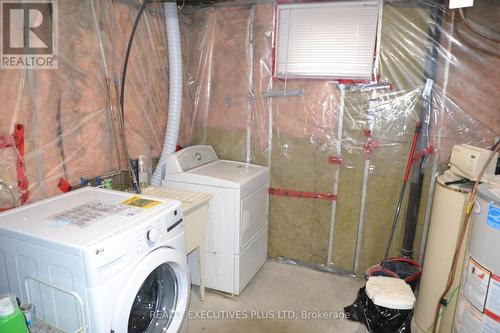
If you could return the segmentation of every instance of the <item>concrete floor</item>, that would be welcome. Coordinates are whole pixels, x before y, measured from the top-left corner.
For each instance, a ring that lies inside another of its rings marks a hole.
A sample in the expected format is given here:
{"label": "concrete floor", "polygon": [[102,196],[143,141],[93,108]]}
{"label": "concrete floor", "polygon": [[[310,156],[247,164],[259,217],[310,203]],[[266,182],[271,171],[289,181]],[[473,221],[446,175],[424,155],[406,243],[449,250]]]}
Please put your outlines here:
{"label": "concrete floor", "polygon": [[[261,333],[302,333],[306,332],[325,333],[331,332],[342,333],[356,333],[367,332],[362,325],[343,319],[338,319],[343,313],[343,307],[352,304],[359,288],[364,285],[365,281],[361,279],[321,272],[307,268],[274,262],[267,262],[257,274],[240,296],[234,297],[213,292],[207,292],[205,301],[201,302],[199,296],[199,288],[193,286],[191,297],[189,329],[189,333]],[[303,315],[317,317],[318,311],[324,316],[329,316],[331,319],[302,319]],[[209,319],[215,317],[219,319]]]}

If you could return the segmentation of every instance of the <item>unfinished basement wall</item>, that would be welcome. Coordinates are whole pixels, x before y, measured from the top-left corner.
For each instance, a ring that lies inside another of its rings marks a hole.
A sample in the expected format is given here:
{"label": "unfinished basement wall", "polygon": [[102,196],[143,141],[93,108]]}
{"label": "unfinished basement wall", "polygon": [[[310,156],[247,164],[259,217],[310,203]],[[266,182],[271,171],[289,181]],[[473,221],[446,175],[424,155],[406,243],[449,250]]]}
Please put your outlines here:
{"label": "unfinished basement wall", "polygon": [[181,17],[181,28],[184,62],[185,80],[181,135],[178,143],[185,146],[201,143],[212,144],[221,158],[243,161],[259,161],[263,164],[267,164],[268,128],[267,102],[262,99],[262,93],[267,90],[270,80],[272,13],[272,4],[258,6],[252,5],[213,7],[200,9],[186,6],[185,12]]}
{"label": "unfinished basement wall", "polygon": [[[381,79],[391,84],[391,88],[376,91],[377,111],[373,134],[376,145],[366,150],[367,108],[371,90],[345,90],[342,137],[338,136],[342,94],[336,82],[328,80],[294,80],[288,82],[287,89],[304,89],[303,97],[263,98],[265,91],[284,91],[284,83],[272,79],[272,52],[274,3],[183,8],[181,23],[185,81],[180,145],[212,144],[220,157],[271,166],[273,188],[331,194],[338,180],[336,215],[332,216],[333,200],[271,196],[269,256],[304,260],[360,273],[381,259],[411,139],[422,101],[425,65],[430,44],[427,37],[432,9],[428,0],[424,8],[385,4],[382,30]],[[59,2],[59,70],[0,70],[0,135],[12,134],[16,122],[25,125],[26,152],[25,163],[29,184],[29,200],[34,201],[60,193],[57,185],[60,177],[75,185],[80,179],[126,168],[118,100],[118,89],[127,39],[140,2],[132,0],[98,1],[65,0]],[[429,189],[434,171],[443,167],[453,144],[465,142],[487,147],[500,132],[500,114],[496,100],[500,65],[498,44],[489,43],[466,30],[456,14],[451,30],[451,12],[446,11],[442,37],[438,46],[438,69],[432,97],[429,139],[437,153],[429,157],[425,165],[426,177],[415,250],[418,255]],[[165,133],[168,97],[168,65],[164,19],[161,3],[150,3],[139,24],[129,63],[125,102],[125,124],[128,149],[132,158],[142,155],[158,156]],[[0,149],[0,177],[15,185],[16,149]],[[465,13],[478,23],[491,12],[491,2],[486,0]],[[329,157],[343,155],[341,166],[328,163]],[[391,253],[396,254],[401,242],[400,227]],[[366,191],[365,212],[360,211],[363,187]],[[329,242],[331,221],[335,222],[333,242]],[[10,204],[6,196],[1,196],[0,208]],[[448,84],[444,81],[447,59],[449,63]],[[359,228],[360,216],[364,218],[363,228]],[[333,257],[328,260],[329,248]]]}
{"label": "unfinished basement wall", "polygon": [[[348,116],[344,124],[343,148],[342,157],[349,162],[340,167],[339,192],[333,247],[332,266],[362,274],[369,267],[379,262],[383,257],[397,202],[412,137],[419,115],[422,101],[421,95],[428,49],[427,32],[430,13],[430,8],[408,8],[385,5],[383,14],[381,48],[381,72],[382,80],[391,84],[393,89],[377,92],[377,98],[381,106],[372,132],[373,139],[376,145],[374,149],[363,154],[362,146],[367,140],[365,131],[367,127],[366,112],[371,95],[371,91],[363,92],[353,91],[346,94],[346,112]],[[401,246],[406,204],[406,199],[392,246],[391,255],[397,255]],[[422,203],[425,208],[426,201],[424,197]],[[423,193],[428,193],[426,185]]]}
{"label": "unfinished basement wall", "polygon": [[[118,95],[125,50],[132,25],[139,7],[139,2],[132,0],[105,1],[85,0],[59,0],[58,69],[0,69],[0,136],[8,137],[14,133],[15,124],[24,125],[25,137],[25,166],[28,182],[28,201],[35,201],[61,193],[57,184],[62,177],[73,186],[80,183],[80,177],[89,178],[126,169],[118,101]],[[161,3],[149,4],[138,27],[131,54],[126,87],[125,106],[125,121],[128,149],[132,158],[142,155],[158,156],[162,145],[166,125],[168,94],[168,68],[164,17]],[[16,185],[16,148],[0,149],[0,179],[13,186],[17,197],[21,194]],[[0,190],[0,208],[13,206],[9,198]]]}
{"label": "unfinished basement wall", "polygon": [[[287,90],[303,89],[303,96],[266,98],[262,94],[268,90],[283,91],[285,83],[272,79],[273,4],[222,5],[205,8],[195,7],[186,8],[182,20],[183,45],[186,77],[181,141],[183,145],[212,144],[220,157],[271,166],[272,188],[320,193],[332,193],[334,184],[338,180],[337,201],[333,242],[329,244],[329,233],[332,220],[332,200],[270,196],[269,257],[283,257],[332,266],[347,271],[363,272],[382,258],[400,187],[411,139],[423,102],[422,93],[425,80],[424,72],[431,43],[428,39],[429,25],[432,21],[433,6],[405,7],[385,4],[383,17],[381,57],[381,80],[391,84],[391,88],[376,91],[377,115],[373,132],[374,148],[366,150],[367,107],[372,91],[355,89],[345,92],[341,142],[341,152],[337,151],[341,93],[336,82],[329,80],[291,80],[287,82]],[[486,147],[491,144],[498,129],[499,113],[486,110],[497,108],[493,103],[486,108],[469,108],[465,112],[456,96],[444,95],[441,70],[446,59],[451,59],[456,70],[463,70],[463,65],[447,52],[444,41],[449,35],[445,24],[441,41],[437,44],[439,68],[432,96],[429,143],[439,154],[428,156],[424,165],[425,178],[414,251],[418,259],[429,191],[435,164],[442,168],[454,143],[467,142]],[[402,213],[392,252],[396,256],[401,245],[404,217]],[[343,161],[340,166],[328,163],[330,157],[341,154]],[[364,213],[360,210],[363,188],[366,192]],[[488,113],[494,120],[487,124],[480,122]],[[495,66],[495,59],[485,58],[490,66]],[[450,13],[441,8],[447,22]],[[329,246],[333,259],[328,263]],[[340,168],[337,180],[335,168]],[[361,215],[364,225],[360,228]]]}
{"label": "unfinished basement wall", "polygon": [[[449,38],[451,38],[451,43],[449,47],[449,52],[453,57],[450,61],[446,96],[452,101],[467,115],[473,117],[476,122],[495,130],[496,134],[500,134],[500,108],[498,104],[498,88],[500,84],[500,44],[478,36],[465,27],[464,22],[457,11],[454,16],[449,12],[446,16],[444,28],[447,32],[442,41],[442,46],[448,46]],[[498,18],[500,10],[500,2],[493,0],[480,0],[474,7],[464,10],[466,18],[485,33],[497,39],[500,32],[500,22]],[[441,76],[444,80],[445,62],[440,68]]]}

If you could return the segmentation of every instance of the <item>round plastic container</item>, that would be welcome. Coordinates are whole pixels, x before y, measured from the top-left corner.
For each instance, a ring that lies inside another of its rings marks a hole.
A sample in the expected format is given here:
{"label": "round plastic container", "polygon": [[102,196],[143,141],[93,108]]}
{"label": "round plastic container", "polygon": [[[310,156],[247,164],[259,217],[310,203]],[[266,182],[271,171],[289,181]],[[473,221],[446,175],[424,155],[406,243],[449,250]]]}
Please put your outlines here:
{"label": "round plastic container", "polygon": [[2,294],[0,297],[0,333],[29,333],[24,316],[20,310],[17,303],[15,296],[10,294]]}
{"label": "round plastic container", "polygon": [[410,259],[402,258],[391,258],[386,261],[385,267],[383,269],[381,264],[378,264],[368,269],[366,273],[367,277],[376,276],[384,276],[389,277],[398,278],[403,280],[411,286],[412,290],[415,290],[422,272],[422,266],[415,261]]}

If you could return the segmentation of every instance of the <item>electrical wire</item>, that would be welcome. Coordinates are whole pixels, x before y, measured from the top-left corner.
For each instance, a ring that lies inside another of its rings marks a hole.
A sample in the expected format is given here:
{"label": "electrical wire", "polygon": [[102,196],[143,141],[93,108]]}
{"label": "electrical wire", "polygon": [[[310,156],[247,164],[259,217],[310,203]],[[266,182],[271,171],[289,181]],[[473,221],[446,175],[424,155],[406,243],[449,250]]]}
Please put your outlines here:
{"label": "electrical wire", "polygon": [[[457,294],[460,288],[460,285],[458,285],[452,292],[450,295],[449,302],[447,303],[451,303]],[[449,308],[447,307],[445,307],[441,312],[440,310],[439,318],[443,316]],[[427,329],[425,332],[425,333],[429,333],[433,327],[433,324],[431,324]]]}
{"label": "electrical wire", "polygon": [[500,144],[496,144],[494,149],[487,160],[482,169],[472,189],[471,194],[466,207],[466,213],[463,220],[458,241],[456,245],[451,268],[448,277],[447,283],[445,289],[441,295],[435,311],[433,322],[433,328],[432,332],[436,333],[437,325],[439,319],[439,315],[442,303],[450,290],[453,283],[455,279],[456,272],[459,256],[465,237],[466,232],[470,219],[475,202],[476,197],[477,193],[477,189],[489,165],[496,153],[500,152]]}
{"label": "electrical wire", "polygon": [[459,9],[460,15],[466,27],[475,34],[490,41],[497,43],[500,43],[500,40],[490,37],[481,32],[474,27],[473,26],[465,16],[462,8]]}
{"label": "electrical wire", "polygon": [[500,139],[498,139],[496,143],[492,146],[491,150],[493,151],[498,147],[496,146],[500,145]]}
{"label": "electrical wire", "polygon": [[16,198],[11,186],[8,185],[0,179],[0,189],[6,188],[8,193],[9,193],[13,204],[13,207],[18,207]]}
{"label": "electrical wire", "polygon": [[[138,24],[146,6],[149,0],[143,0],[135,19],[129,38],[126,51],[122,72],[120,92],[120,101],[119,99],[122,122],[123,122],[122,127],[123,132],[125,132],[125,113],[124,106],[125,86],[127,70],[130,55],[132,44]],[[129,171],[131,175],[134,186],[137,191],[140,195],[141,191],[135,172],[133,170],[131,161],[127,153],[127,162]],[[126,141],[125,135],[123,135],[124,141]]]}

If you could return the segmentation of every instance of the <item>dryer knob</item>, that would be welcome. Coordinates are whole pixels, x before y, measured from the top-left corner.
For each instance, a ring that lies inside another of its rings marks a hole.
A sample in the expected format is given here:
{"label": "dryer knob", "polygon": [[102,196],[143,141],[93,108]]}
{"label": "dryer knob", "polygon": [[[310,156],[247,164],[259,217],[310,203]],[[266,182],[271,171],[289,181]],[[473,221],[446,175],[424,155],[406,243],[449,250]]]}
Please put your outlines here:
{"label": "dryer knob", "polygon": [[157,230],[153,228],[149,230],[147,232],[147,237],[148,241],[152,242],[153,243],[159,240],[159,234]]}

